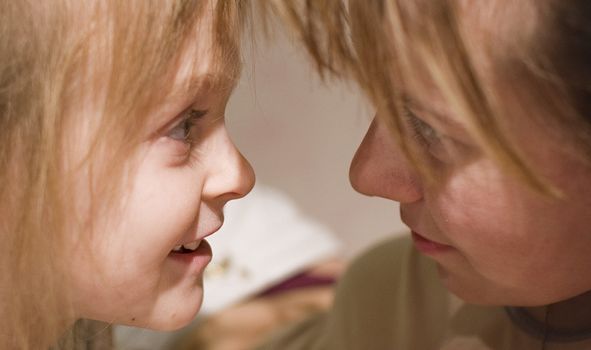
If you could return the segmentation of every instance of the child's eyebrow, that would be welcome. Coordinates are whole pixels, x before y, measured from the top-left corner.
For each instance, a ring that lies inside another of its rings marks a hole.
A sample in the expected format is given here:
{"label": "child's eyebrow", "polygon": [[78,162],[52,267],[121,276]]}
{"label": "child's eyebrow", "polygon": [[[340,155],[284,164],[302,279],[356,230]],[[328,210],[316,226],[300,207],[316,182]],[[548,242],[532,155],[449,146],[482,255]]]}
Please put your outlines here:
{"label": "child's eyebrow", "polygon": [[208,73],[203,74],[193,74],[186,78],[181,82],[174,85],[169,93],[167,94],[162,103],[155,107],[154,119],[153,120],[154,126],[150,126],[150,130],[159,128],[167,122],[172,115],[176,115],[181,107],[185,108],[187,104],[192,104],[207,98],[208,93],[218,94],[223,93],[229,95],[236,86],[238,82],[238,77],[234,78]]}
{"label": "child's eyebrow", "polygon": [[190,77],[183,83],[179,86],[175,87],[170,95],[172,98],[185,96],[188,94],[193,94],[197,95],[209,91],[232,91],[238,84],[238,77],[230,77],[212,74],[198,74]]}

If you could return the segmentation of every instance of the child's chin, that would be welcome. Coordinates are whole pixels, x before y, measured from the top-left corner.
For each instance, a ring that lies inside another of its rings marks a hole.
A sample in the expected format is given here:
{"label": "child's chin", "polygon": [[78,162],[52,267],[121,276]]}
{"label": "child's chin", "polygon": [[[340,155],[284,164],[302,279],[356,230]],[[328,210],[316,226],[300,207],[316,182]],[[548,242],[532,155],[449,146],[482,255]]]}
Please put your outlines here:
{"label": "child's chin", "polygon": [[167,325],[163,325],[162,331],[172,331],[177,330],[186,326],[194,320],[198,313],[201,307],[201,302],[198,306],[192,310],[182,310],[182,314],[178,314],[178,315],[174,320],[170,320]]}
{"label": "child's chin", "polygon": [[[166,315],[163,313],[159,315],[155,313],[151,322],[147,322],[144,328],[146,328],[157,331],[174,331],[185,327],[193,321],[201,308],[201,300],[198,302],[191,303],[186,303],[179,302],[179,306],[184,304],[184,307],[178,307],[173,312]],[[137,324],[130,326],[138,326]]]}

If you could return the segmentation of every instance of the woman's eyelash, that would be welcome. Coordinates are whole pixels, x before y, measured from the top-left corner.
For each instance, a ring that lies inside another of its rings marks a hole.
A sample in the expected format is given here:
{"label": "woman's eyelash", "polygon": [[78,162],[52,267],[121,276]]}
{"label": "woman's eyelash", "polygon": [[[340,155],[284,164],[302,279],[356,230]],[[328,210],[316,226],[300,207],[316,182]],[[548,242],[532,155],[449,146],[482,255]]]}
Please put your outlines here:
{"label": "woman's eyelash", "polygon": [[429,148],[433,144],[440,141],[440,137],[437,131],[434,129],[427,123],[418,118],[408,107],[404,107],[404,114],[412,129],[414,138],[419,141],[422,146]]}

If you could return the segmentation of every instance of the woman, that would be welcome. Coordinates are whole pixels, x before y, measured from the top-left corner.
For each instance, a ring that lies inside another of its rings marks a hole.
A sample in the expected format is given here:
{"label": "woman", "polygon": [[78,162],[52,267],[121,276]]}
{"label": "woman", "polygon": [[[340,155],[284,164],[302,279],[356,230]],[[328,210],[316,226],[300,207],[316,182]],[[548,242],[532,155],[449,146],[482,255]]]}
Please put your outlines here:
{"label": "woman", "polygon": [[591,349],[591,214],[591,5],[585,1],[421,1],[393,0],[334,2],[275,1],[278,11],[294,26],[314,58],[320,71],[356,80],[377,109],[376,116],[351,165],[350,176],[353,187],[363,194],[386,198],[400,203],[401,217],[411,231],[404,239],[386,242],[358,259],[340,282],[333,309],[276,337],[263,348],[267,349]]}
{"label": "woman", "polygon": [[[239,39],[246,7],[243,1],[104,1],[86,2],[55,0],[45,2],[1,1],[0,8],[0,196],[1,317],[0,349],[41,349],[60,344],[60,348],[85,347],[108,333],[103,326],[88,332],[72,327],[76,320],[87,319],[165,330],[176,329],[189,323],[200,308],[203,293],[202,276],[212,252],[204,238],[218,230],[223,222],[222,208],[227,201],[247,195],[255,180],[251,168],[229,139],[224,126],[224,108],[240,71]],[[99,346],[110,346],[108,339]]]}

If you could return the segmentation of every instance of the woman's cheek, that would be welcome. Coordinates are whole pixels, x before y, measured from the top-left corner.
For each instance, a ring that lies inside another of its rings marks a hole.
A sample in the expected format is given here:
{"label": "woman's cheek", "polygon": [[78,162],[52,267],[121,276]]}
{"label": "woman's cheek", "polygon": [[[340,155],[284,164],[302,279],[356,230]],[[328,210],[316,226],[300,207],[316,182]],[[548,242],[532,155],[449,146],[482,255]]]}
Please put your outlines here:
{"label": "woman's cheek", "polygon": [[496,196],[491,192],[476,188],[472,190],[466,187],[456,187],[457,191],[442,192],[431,211],[437,227],[448,240],[450,244],[454,246],[469,258],[493,252],[498,249],[505,250],[513,239],[510,228],[514,224],[507,219],[512,216],[507,214],[513,211],[510,198],[503,195],[503,191],[498,191]]}

